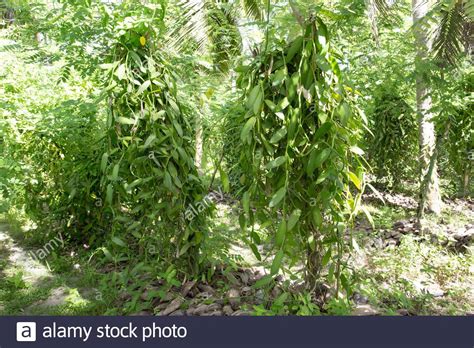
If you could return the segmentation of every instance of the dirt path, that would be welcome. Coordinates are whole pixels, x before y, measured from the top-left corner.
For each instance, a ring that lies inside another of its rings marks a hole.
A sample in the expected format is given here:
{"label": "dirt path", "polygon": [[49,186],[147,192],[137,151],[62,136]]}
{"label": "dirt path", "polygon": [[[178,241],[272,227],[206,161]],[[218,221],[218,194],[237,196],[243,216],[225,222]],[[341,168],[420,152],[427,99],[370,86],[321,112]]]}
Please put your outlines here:
{"label": "dirt path", "polygon": [[[0,313],[10,314],[13,309],[6,308],[11,303],[18,312],[12,314],[45,314],[50,312],[54,312],[60,307],[67,306],[71,296],[71,290],[68,286],[60,285],[56,276],[44,265],[34,258],[32,253],[20,245],[12,238],[8,224],[4,223],[0,223],[0,279],[2,279],[0,286]],[[13,300],[8,300],[13,296]]]}
{"label": "dirt path", "polygon": [[31,254],[18,245],[11,237],[9,234],[9,226],[4,223],[0,223],[0,248],[2,261],[7,262],[6,266],[3,270],[6,276],[13,275],[14,272],[20,270],[23,272],[23,279],[27,284],[34,285],[52,278],[51,272],[43,265],[33,258]]}

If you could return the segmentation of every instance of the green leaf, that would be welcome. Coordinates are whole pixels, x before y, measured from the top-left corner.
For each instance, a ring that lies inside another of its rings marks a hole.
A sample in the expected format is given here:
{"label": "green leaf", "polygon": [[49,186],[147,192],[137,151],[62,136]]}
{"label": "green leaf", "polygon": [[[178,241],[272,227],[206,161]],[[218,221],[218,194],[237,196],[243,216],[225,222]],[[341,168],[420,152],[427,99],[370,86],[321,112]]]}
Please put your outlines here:
{"label": "green leaf", "polygon": [[229,192],[230,188],[230,184],[228,176],[226,172],[220,168],[219,167],[220,176],[223,187],[223,191],[225,192]]}
{"label": "green leaf", "polygon": [[327,277],[327,281],[331,283],[333,281],[335,268],[335,263],[330,263]]}
{"label": "green leaf", "polygon": [[285,60],[286,60],[287,63],[291,62],[291,61],[294,57],[301,49],[303,42],[303,38],[304,37],[300,36],[293,41],[289,49]]}
{"label": "green leaf", "polygon": [[137,92],[137,95],[139,95],[143,93],[146,89],[148,89],[151,84],[151,81],[150,80],[146,80],[140,87]]}
{"label": "green leaf", "polygon": [[260,253],[259,253],[256,245],[252,243],[250,243],[250,247],[251,249],[258,261],[261,261],[261,257]]}
{"label": "green leaf", "polygon": [[293,211],[288,220],[288,223],[287,230],[290,231],[294,228],[299,220],[301,215],[301,210],[299,209],[297,209]]}
{"label": "green leaf", "polygon": [[99,68],[106,70],[109,70],[115,68],[118,64],[119,62],[117,61],[113,63],[109,63],[99,64]]}
{"label": "green leaf", "polygon": [[142,69],[143,69],[143,64],[139,56],[136,52],[132,51],[127,52],[132,59],[136,65],[138,67]]}
{"label": "green leaf", "polygon": [[269,206],[270,208],[274,207],[279,204],[286,194],[286,187],[284,186],[278,190],[272,197],[271,202],[270,200]]}
{"label": "green leaf", "polygon": [[150,146],[156,138],[156,135],[155,134],[151,134],[146,140],[144,144],[144,148],[146,148]]}
{"label": "green leaf", "polygon": [[328,117],[329,116],[325,113],[322,112],[318,113],[318,119],[320,120],[321,124],[324,124],[326,121]]}
{"label": "green leaf", "polygon": [[250,208],[250,195],[248,191],[246,191],[243,195],[242,199],[242,203],[244,211],[247,214],[249,214]]}
{"label": "green leaf", "polygon": [[288,97],[284,97],[278,104],[277,109],[279,111],[281,111],[287,108],[290,103],[289,102],[287,98]]}
{"label": "green leaf", "polygon": [[280,269],[284,254],[283,250],[279,250],[275,256],[271,266],[271,275],[274,275],[278,273],[279,269]]}
{"label": "green leaf", "polygon": [[125,64],[121,64],[116,71],[115,74],[118,78],[120,80],[124,80],[126,77],[126,66]]}
{"label": "green leaf", "polygon": [[331,148],[326,148],[321,151],[318,151],[315,149],[311,152],[307,168],[307,176],[311,176],[316,168],[320,167],[328,158],[331,153]]}
{"label": "green leaf", "polygon": [[327,171],[323,171],[318,177],[315,183],[317,185],[324,181],[329,175],[329,172]]}
{"label": "green leaf", "polygon": [[243,213],[239,215],[239,225],[241,229],[241,230],[245,230],[247,224],[246,223],[246,217],[244,213]]}
{"label": "green leaf", "polygon": [[361,182],[357,175],[352,172],[349,171],[348,174],[349,178],[358,189],[361,190]]}
{"label": "green leaf", "polygon": [[235,72],[241,73],[245,73],[245,72],[249,71],[250,67],[251,66],[241,65],[239,67],[238,65],[235,69],[234,68]]}
{"label": "green leaf", "polygon": [[102,156],[101,161],[100,168],[102,172],[105,172],[106,170],[108,159],[109,156],[108,153],[104,153]]}
{"label": "green leaf", "polygon": [[242,129],[241,134],[241,140],[244,141],[246,140],[250,132],[253,128],[256,122],[256,117],[252,117],[248,119],[246,123]]}
{"label": "green leaf", "polygon": [[285,80],[286,76],[286,70],[285,68],[281,68],[274,73],[272,79],[272,86],[276,86],[279,85]]}
{"label": "green leaf", "polygon": [[365,184],[372,190],[377,197],[377,198],[381,200],[384,205],[386,204],[385,201],[385,200],[382,194],[373,186],[369,183]]}
{"label": "green leaf", "polygon": [[279,247],[281,247],[282,246],[285,239],[286,234],[287,230],[287,225],[285,220],[282,220],[278,228],[277,232],[275,236],[275,244]]}
{"label": "green leaf", "polygon": [[260,87],[259,85],[255,85],[249,94],[248,99],[247,97],[246,105],[248,109],[252,109],[257,99],[258,95],[260,92]]}
{"label": "green leaf", "polygon": [[[139,178],[135,180],[130,184],[126,185],[126,189],[130,190],[140,184],[144,181],[143,178]],[[150,178],[152,178],[151,176]]]}
{"label": "green leaf", "polygon": [[166,114],[166,110],[161,110],[157,112],[153,112],[151,117],[152,121],[155,121],[162,117]]}
{"label": "green leaf", "polygon": [[351,146],[350,149],[350,151],[358,155],[364,155],[364,151],[363,150],[356,146]]}
{"label": "green leaf", "polygon": [[111,179],[112,181],[116,181],[118,178],[118,176],[120,165],[118,162],[116,165],[114,165],[112,172]]}
{"label": "green leaf", "polygon": [[173,112],[177,115],[181,114],[180,113],[180,109],[176,102],[172,99],[171,98],[167,98],[167,100],[169,104],[171,107],[172,112]]}
{"label": "green leaf", "polygon": [[328,133],[328,132],[332,126],[332,124],[328,122],[324,123],[317,129],[313,139],[314,142]]}
{"label": "green leaf", "polygon": [[283,121],[285,120],[285,116],[283,112],[276,112],[275,114],[279,119]]}
{"label": "green leaf", "polygon": [[316,57],[316,63],[319,68],[324,72],[330,71],[331,70],[331,66],[325,58],[324,56],[318,55]]}
{"label": "green leaf", "polygon": [[270,142],[271,144],[275,144],[277,143],[286,135],[287,131],[285,126],[284,126],[281,128],[271,137]]}
{"label": "green leaf", "polygon": [[169,163],[168,161],[168,165],[167,167],[168,171],[170,174],[172,178],[174,178],[178,176],[178,172],[172,161],[170,161]]}
{"label": "green leaf", "polygon": [[265,102],[270,109],[271,111],[275,111],[276,109],[276,105],[270,100],[266,99]]}
{"label": "green leaf", "polygon": [[75,188],[73,188],[70,193],[68,197],[68,200],[72,200],[76,194],[77,193],[77,189]]}
{"label": "green leaf", "polygon": [[298,123],[298,109],[294,109],[292,113],[289,126],[288,127],[288,135],[287,139],[289,140],[293,140],[293,138],[295,135],[297,129]]}
{"label": "green leaf", "polygon": [[113,258],[113,257],[109,250],[107,248],[103,247],[102,250],[107,259],[111,260],[112,262]]}
{"label": "green leaf", "polygon": [[280,166],[286,162],[286,157],[284,156],[280,156],[273,160],[268,163],[267,162],[266,168],[268,169],[272,169]]}
{"label": "green leaf", "polygon": [[365,205],[361,205],[361,208],[364,213],[366,216],[373,229],[375,228],[375,226],[374,221],[372,216]]}
{"label": "green leaf", "polygon": [[324,255],[321,262],[321,266],[323,267],[327,265],[330,259],[332,254],[331,249],[330,247]]}
{"label": "green leaf", "polygon": [[344,102],[339,106],[338,111],[339,116],[340,114],[341,120],[343,125],[346,125],[351,115],[351,110],[349,105],[345,102]]}
{"label": "green leaf", "polygon": [[259,92],[257,95],[253,105],[253,111],[255,115],[258,115],[260,112],[262,107],[263,101],[263,94],[260,88],[259,87]]}
{"label": "green leaf", "polygon": [[126,247],[126,243],[119,238],[115,236],[111,237],[112,242],[113,242],[118,245],[122,247]]}
{"label": "green leaf", "polygon": [[175,128],[177,132],[180,137],[183,137],[183,131],[181,126],[177,121],[173,121],[174,128]]}
{"label": "green leaf", "polygon": [[191,244],[190,243],[186,243],[179,251],[178,253],[178,257],[179,257],[183,255],[188,251],[191,246]]}
{"label": "green leaf", "polygon": [[352,290],[348,281],[344,274],[341,274],[340,277],[342,287],[343,287],[348,295],[350,295],[352,291]]}
{"label": "green leaf", "polygon": [[268,274],[256,281],[256,282],[253,287],[258,289],[263,287],[269,284],[273,279],[272,275]]}
{"label": "green leaf", "polygon": [[106,202],[111,205],[112,205],[113,195],[113,188],[112,184],[108,184],[107,186],[106,193]]}
{"label": "green leaf", "polygon": [[288,292],[283,292],[273,303],[274,306],[282,306],[288,298],[289,294]]}
{"label": "green leaf", "polygon": [[256,115],[260,112],[263,102],[263,94],[260,85],[255,85],[257,86],[254,86],[249,95],[246,102],[246,105],[248,109],[253,110],[254,114]]}
{"label": "green leaf", "polygon": [[323,30],[324,27],[320,24],[323,24],[321,20],[320,22],[319,21],[320,25],[318,32],[318,41],[321,45],[323,48],[327,45],[328,37],[327,39],[327,34],[325,30]]}
{"label": "green leaf", "polygon": [[164,184],[167,189],[171,191],[173,191],[173,188],[172,179],[168,171],[165,171],[164,174]]}
{"label": "green leaf", "polygon": [[117,117],[116,120],[117,122],[122,124],[131,125],[135,124],[135,119],[133,119],[122,117]]}
{"label": "green leaf", "polygon": [[261,244],[261,240],[260,236],[255,232],[253,231],[249,233],[251,234],[250,235],[253,241],[257,244]]}
{"label": "green leaf", "polygon": [[320,210],[316,207],[315,206],[312,210],[312,217],[315,227],[319,228],[322,224],[323,220]]}

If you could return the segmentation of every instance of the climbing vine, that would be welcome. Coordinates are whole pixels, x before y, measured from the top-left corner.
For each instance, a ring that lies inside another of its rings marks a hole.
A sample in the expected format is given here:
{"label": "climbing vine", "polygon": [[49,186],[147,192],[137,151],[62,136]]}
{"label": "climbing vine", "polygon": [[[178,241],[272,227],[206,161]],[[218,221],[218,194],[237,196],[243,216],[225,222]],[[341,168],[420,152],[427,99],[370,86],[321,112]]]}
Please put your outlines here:
{"label": "climbing vine", "polygon": [[107,122],[107,147],[101,159],[101,169],[104,174],[101,181],[104,191],[104,202],[113,215],[114,230],[121,231],[125,225],[128,233],[126,242],[116,236],[112,240],[120,246],[134,244],[147,256],[183,264],[184,269],[197,271],[201,262],[199,250],[206,234],[205,221],[207,210],[191,218],[186,216],[186,211],[194,202],[204,198],[204,187],[194,165],[193,130],[189,112],[178,101],[176,83],[177,77],[163,53],[158,50],[164,11],[158,6],[147,5],[137,9],[130,7],[128,16],[123,16],[123,7],[121,14],[123,20],[118,21],[114,29],[117,40],[113,46],[110,62],[102,66],[108,71],[108,92],[109,110]]}
{"label": "climbing vine", "polygon": [[394,86],[388,84],[379,87],[376,91],[371,114],[371,118],[373,122],[370,128],[371,132],[368,136],[370,146],[369,149],[369,155],[373,169],[378,179],[386,179],[389,185],[398,186],[402,179],[406,179],[414,176],[417,170],[417,164],[415,160],[405,154],[408,152],[416,152],[417,136],[417,131],[416,114],[403,97],[398,94]]}
{"label": "climbing vine", "polygon": [[269,274],[259,282],[262,286],[269,282],[281,269],[283,258],[288,258],[288,269],[302,261],[301,252],[306,263],[304,270],[307,285],[314,288],[324,273],[328,281],[350,290],[347,265],[342,253],[350,244],[350,239],[345,237],[346,230],[359,206],[360,196],[364,187],[361,157],[363,152],[357,145],[361,135],[363,117],[353,102],[357,94],[346,84],[338,64],[338,57],[330,45],[327,27],[319,17],[303,25],[303,33],[283,48],[261,53],[250,65],[239,68],[239,84],[245,91],[244,97],[247,111],[241,119],[240,166],[243,172],[241,182],[244,186],[242,201],[243,212],[240,217],[241,228],[249,232],[249,243],[257,259],[262,258],[256,246],[262,242],[256,231],[256,224],[273,229],[274,250],[275,254]]}

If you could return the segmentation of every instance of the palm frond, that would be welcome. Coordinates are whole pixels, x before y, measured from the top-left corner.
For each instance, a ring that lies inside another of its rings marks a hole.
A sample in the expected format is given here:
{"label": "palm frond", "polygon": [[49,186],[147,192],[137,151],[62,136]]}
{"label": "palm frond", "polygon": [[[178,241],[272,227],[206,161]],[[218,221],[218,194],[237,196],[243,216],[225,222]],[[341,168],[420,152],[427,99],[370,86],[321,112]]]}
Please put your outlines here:
{"label": "palm frond", "polygon": [[180,51],[181,51],[186,44],[192,39],[197,51],[205,52],[207,45],[208,47],[209,41],[207,23],[205,19],[205,0],[184,0],[179,2],[178,6],[181,10],[180,17],[175,22],[173,27],[171,28],[167,42],[167,46],[170,46]]}
{"label": "palm frond", "polygon": [[[242,7],[245,13],[246,17],[251,18],[258,20],[262,20],[263,16],[263,9],[261,2],[258,0],[241,0]],[[271,0],[266,0],[269,1]]]}
{"label": "palm frond", "polygon": [[386,0],[369,0],[369,6],[373,6],[376,10],[381,16],[388,16],[390,13],[390,9],[391,7],[394,3],[394,1]]}
{"label": "palm frond", "polygon": [[206,5],[207,14],[206,18],[208,26],[208,36],[212,45],[211,54],[214,62],[217,68],[222,71],[228,71],[231,59],[239,54],[241,51],[242,42],[240,34],[237,28],[237,22],[235,10],[233,8],[230,3],[217,3],[213,1],[209,1]]}
{"label": "palm frond", "polygon": [[470,0],[464,0],[464,11],[466,15],[471,22],[474,21],[474,1]]}
{"label": "palm frond", "polygon": [[175,22],[174,29],[170,31],[167,45],[180,51],[187,47],[202,54],[210,53],[218,68],[225,71],[231,58],[240,52],[241,48],[241,38],[237,26],[237,19],[243,12],[255,15],[259,12],[258,0],[248,0],[245,5],[223,0],[184,0],[179,3],[181,10],[179,19]]}
{"label": "palm frond", "polygon": [[472,39],[472,26],[472,22],[470,23],[469,17],[465,11],[465,4],[464,0],[453,0],[453,1],[441,3],[439,7],[439,14],[440,18],[439,23],[434,32],[434,37],[432,49],[435,54],[435,56],[440,62],[455,65],[459,56]]}
{"label": "palm frond", "polygon": [[375,42],[377,47],[380,45],[379,32],[379,22],[384,21],[385,23],[396,24],[398,25],[401,24],[401,18],[398,12],[399,7],[396,0],[365,0],[367,16],[370,23],[371,30],[372,36]]}

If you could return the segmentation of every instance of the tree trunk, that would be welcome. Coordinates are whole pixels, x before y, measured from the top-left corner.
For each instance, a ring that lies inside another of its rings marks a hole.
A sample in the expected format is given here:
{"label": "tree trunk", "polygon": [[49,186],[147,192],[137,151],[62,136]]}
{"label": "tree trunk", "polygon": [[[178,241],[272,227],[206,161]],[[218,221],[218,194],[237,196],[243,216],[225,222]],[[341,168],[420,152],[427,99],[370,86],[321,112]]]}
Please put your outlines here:
{"label": "tree trunk", "polygon": [[[419,131],[420,165],[420,183],[423,183],[424,178],[428,172],[432,155],[434,150],[436,141],[435,128],[432,119],[433,115],[430,111],[432,106],[431,91],[424,75],[422,67],[429,51],[427,34],[428,30],[420,23],[425,17],[428,11],[429,6],[429,2],[425,0],[412,0],[412,11],[414,27],[415,44],[417,52],[416,57],[416,96],[418,117]],[[441,211],[441,200],[436,161],[427,182],[426,197],[419,199],[425,202],[425,209],[438,215]],[[420,196],[423,194],[423,185],[420,185]]]}
{"label": "tree trunk", "polygon": [[375,2],[375,0],[368,0],[367,3],[367,12],[370,23],[372,35],[373,38],[377,48],[381,47],[380,46],[378,27],[377,20],[377,8]]}
{"label": "tree trunk", "polygon": [[466,167],[464,170],[462,181],[462,197],[466,197],[469,195],[470,183],[470,170],[469,166],[466,166]]}
{"label": "tree trunk", "polygon": [[428,170],[426,174],[422,179],[421,184],[421,191],[419,204],[418,209],[418,217],[420,224],[424,213],[425,206],[426,206],[425,202],[427,201],[428,197],[427,193],[429,188],[430,178],[432,178],[437,160],[443,141],[448,137],[450,126],[450,121],[448,120],[445,126],[444,132],[440,138],[436,142],[432,155],[430,159]]}

